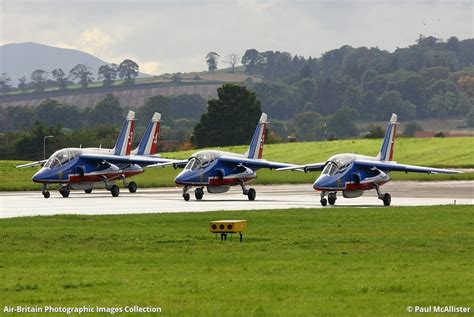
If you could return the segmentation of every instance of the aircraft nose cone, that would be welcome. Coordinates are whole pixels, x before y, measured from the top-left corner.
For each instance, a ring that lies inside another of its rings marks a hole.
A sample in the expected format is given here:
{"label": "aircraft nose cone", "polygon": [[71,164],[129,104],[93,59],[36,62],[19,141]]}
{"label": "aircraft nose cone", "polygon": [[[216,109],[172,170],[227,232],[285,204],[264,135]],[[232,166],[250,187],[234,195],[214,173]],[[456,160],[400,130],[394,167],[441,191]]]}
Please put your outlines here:
{"label": "aircraft nose cone", "polygon": [[189,177],[190,171],[186,170],[184,171],[183,171],[176,176],[175,181],[176,184],[181,184],[185,183],[189,181]]}
{"label": "aircraft nose cone", "polygon": [[315,182],[313,185],[314,190],[315,189],[318,189],[328,187],[330,187],[331,179],[331,177],[327,175],[321,175]]}
{"label": "aircraft nose cone", "polygon": [[46,169],[44,168],[43,168],[38,171],[38,172],[33,175],[32,180],[34,182],[42,182],[45,177],[45,176],[47,173]]}

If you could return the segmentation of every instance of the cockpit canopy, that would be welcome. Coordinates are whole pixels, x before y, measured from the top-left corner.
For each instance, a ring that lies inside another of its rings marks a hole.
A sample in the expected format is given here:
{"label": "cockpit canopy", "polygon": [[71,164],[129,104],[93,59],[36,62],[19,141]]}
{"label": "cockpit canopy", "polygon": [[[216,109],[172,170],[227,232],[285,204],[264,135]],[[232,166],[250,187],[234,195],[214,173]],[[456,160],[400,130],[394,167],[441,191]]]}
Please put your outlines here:
{"label": "cockpit canopy", "polygon": [[67,148],[69,149],[62,149],[57,151],[52,155],[51,156],[45,164],[44,167],[51,168],[51,169],[62,166],[82,153],[77,149],[73,149]]}
{"label": "cockpit canopy", "polygon": [[210,163],[214,161],[219,155],[219,151],[207,150],[205,151],[200,151],[193,154],[190,158],[185,168],[185,170],[194,170],[207,167]]}
{"label": "cockpit canopy", "polygon": [[355,159],[355,156],[352,154],[339,154],[333,156],[329,158],[322,172],[322,174],[332,176],[339,172],[343,172]]}

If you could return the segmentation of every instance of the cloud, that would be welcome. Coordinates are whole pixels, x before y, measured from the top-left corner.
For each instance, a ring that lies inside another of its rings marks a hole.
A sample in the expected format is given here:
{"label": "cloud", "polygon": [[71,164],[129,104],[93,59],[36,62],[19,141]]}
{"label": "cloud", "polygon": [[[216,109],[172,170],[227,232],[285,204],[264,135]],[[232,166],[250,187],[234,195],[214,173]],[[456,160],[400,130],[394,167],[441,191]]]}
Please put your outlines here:
{"label": "cloud", "polygon": [[40,1],[2,0],[0,28],[0,43],[31,41],[87,51],[106,61],[118,63],[128,57],[138,62],[143,70],[152,73],[197,71],[206,69],[205,56],[209,51],[215,51],[223,57],[230,53],[243,54],[246,49],[254,48],[260,51],[271,50],[287,51],[293,54],[318,57],[326,51],[346,44],[354,46],[377,46],[382,49],[391,50],[413,44],[420,34],[431,35],[446,39],[453,35],[461,39],[472,38],[474,30],[474,5],[472,1],[348,1],[294,1],[272,0],[200,1],[140,0],[136,1],[120,0],[95,1],[85,0],[58,1],[54,0]]}

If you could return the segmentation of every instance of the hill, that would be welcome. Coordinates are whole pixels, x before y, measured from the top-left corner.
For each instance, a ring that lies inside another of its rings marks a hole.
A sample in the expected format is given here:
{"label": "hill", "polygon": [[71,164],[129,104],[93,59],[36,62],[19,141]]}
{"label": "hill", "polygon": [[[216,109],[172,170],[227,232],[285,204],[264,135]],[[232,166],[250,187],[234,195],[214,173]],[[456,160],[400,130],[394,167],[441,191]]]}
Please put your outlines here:
{"label": "hill", "polygon": [[20,77],[25,76],[29,79],[32,72],[37,69],[42,69],[50,73],[52,70],[60,68],[66,73],[71,69],[78,64],[84,64],[88,66],[92,69],[93,74],[97,73],[99,67],[108,63],[97,57],[79,50],[61,48],[30,42],[25,43],[13,43],[0,46],[0,73],[6,73],[11,77],[13,86],[16,86]]}

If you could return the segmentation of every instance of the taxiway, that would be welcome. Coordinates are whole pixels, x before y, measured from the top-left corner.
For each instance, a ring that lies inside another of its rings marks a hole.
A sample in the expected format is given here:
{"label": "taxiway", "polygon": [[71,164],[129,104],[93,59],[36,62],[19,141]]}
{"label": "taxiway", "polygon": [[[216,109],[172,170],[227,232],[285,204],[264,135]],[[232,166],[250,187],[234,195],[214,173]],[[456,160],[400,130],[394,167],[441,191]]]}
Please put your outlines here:
{"label": "taxiway", "polygon": [[[319,192],[315,192],[308,183],[297,185],[261,185],[253,186],[257,192],[257,197],[255,201],[248,201],[246,196],[242,195],[240,187],[233,187],[229,192],[222,194],[211,194],[205,193],[203,200],[199,201],[194,199],[194,190],[190,190],[191,200],[187,202],[182,199],[182,188],[173,188],[139,189],[137,193],[132,194],[122,188],[119,197],[113,198],[107,190],[96,190],[89,195],[81,191],[71,191],[71,195],[67,198],[63,198],[57,191],[51,191],[50,199],[44,199],[40,191],[22,192],[0,192],[0,218],[46,215],[67,214],[85,214],[92,215],[178,212],[194,212],[228,210],[274,209],[297,208],[323,208],[319,202]],[[474,194],[474,181],[446,181],[442,182],[392,182],[382,187],[382,192],[389,192],[392,196],[392,206],[444,205],[449,204],[473,204]],[[383,206],[382,201],[376,198],[376,191],[368,191],[362,197],[351,199],[345,199],[339,192],[336,206],[357,206],[362,207]]]}

